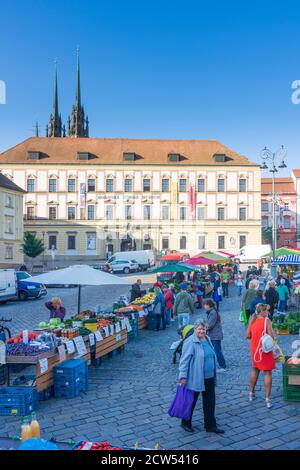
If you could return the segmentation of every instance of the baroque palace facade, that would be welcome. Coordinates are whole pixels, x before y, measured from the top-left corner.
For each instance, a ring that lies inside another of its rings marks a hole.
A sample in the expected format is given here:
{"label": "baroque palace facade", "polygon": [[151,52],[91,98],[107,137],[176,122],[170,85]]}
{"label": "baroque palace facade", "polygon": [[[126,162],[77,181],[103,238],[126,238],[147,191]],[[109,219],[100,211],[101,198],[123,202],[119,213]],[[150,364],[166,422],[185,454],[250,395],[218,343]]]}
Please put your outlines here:
{"label": "baroque palace facade", "polygon": [[0,168],[5,175],[27,192],[24,198],[25,231],[34,232],[45,241],[46,251],[42,261],[48,260],[55,253],[55,258],[67,262],[105,259],[108,253],[126,250],[153,249],[157,255],[164,250],[180,250],[195,254],[202,249],[223,249],[234,252],[246,244],[261,244],[261,171],[259,166],[216,141],[192,140],[164,140],[108,138],[89,138],[89,125],[81,101],[79,59],[77,69],[76,100],[66,128],[62,123],[58,107],[57,73],[55,78],[53,111],[46,129],[46,136],[40,138],[37,125],[36,135],[7,150],[0,155]]}

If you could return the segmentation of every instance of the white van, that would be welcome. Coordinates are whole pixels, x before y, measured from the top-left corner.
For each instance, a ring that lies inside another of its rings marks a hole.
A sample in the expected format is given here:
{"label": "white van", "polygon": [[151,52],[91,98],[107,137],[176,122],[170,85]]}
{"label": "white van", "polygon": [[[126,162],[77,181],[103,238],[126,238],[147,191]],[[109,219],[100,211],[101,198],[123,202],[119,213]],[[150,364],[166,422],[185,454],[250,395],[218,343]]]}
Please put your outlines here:
{"label": "white van", "polygon": [[17,297],[17,284],[16,274],[14,269],[0,269],[0,303],[4,303],[9,300],[12,299],[16,299]]}
{"label": "white van", "polygon": [[261,257],[270,252],[271,252],[271,246],[269,245],[245,245],[244,247],[240,249],[238,253],[235,257],[234,259],[238,262],[243,263],[257,263],[257,262]]}
{"label": "white van", "polygon": [[154,254],[152,250],[144,250],[140,251],[131,251],[117,252],[112,256],[108,259],[107,264],[108,264],[114,261],[122,260],[131,261],[135,261],[145,270],[155,265],[155,261]]}

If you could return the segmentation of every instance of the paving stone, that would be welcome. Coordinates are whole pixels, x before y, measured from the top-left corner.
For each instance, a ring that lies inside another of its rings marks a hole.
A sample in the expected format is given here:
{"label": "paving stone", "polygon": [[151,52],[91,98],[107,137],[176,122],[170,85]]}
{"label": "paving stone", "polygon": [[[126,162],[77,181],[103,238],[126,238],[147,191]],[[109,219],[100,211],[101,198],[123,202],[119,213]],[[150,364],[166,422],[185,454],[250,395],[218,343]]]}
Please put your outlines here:
{"label": "paving stone", "polygon": [[282,445],[282,440],[281,440],[278,438],[273,438],[275,439],[268,440],[260,443],[260,446],[264,448],[265,449],[271,449],[277,446]]}

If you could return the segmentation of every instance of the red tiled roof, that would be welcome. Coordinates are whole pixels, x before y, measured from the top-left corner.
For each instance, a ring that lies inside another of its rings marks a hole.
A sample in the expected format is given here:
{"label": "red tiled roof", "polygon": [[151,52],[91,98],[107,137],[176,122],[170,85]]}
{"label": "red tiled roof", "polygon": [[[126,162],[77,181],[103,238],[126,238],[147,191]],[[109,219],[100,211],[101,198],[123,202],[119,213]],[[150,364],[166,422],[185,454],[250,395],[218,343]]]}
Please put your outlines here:
{"label": "red tiled roof", "polygon": [[[152,164],[162,164],[183,166],[188,165],[205,165],[224,166],[240,165],[250,166],[257,165],[244,156],[240,155],[217,141],[201,140],[169,140],[147,139],[103,138],[60,138],[32,137],[0,154],[0,164],[28,164],[27,152],[41,152],[43,158],[39,160],[30,160],[30,165],[51,164],[74,164],[78,165],[121,164],[131,165]],[[180,154],[183,158],[179,163],[168,162],[168,153]],[[133,152],[139,157],[134,161],[123,161],[123,152]],[[215,162],[213,158],[214,154],[225,154],[229,159],[224,163]],[[77,159],[77,152],[91,153],[92,159],[83,161]]]}
{"label": "red tiled roof", "polygon": [[[296,194],[296,190],[293,179],[289,177],[283,178],[285,177],[281,177],[279,178],[275,178],[275,191],[278,193],[283,193]],[[271,193],[272,191],[272,178],[262,178],[261,181],[261,190],[262,194]]]}

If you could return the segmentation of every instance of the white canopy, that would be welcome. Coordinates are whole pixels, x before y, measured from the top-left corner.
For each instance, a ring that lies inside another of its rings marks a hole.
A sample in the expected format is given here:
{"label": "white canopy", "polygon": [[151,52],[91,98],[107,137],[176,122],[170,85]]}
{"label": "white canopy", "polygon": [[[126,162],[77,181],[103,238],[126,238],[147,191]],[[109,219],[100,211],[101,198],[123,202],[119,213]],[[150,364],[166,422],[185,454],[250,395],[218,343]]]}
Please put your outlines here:
{"label": "white canopy", "polygon": [[95,285],[99,286],[104,285],[131,285],[133,281],[128,278],[122,278],[93,268],[87,265],[73,265],[66,268],[53,271],[32,277],[32,282],[39,282],[48,285],[73,285],[82,286]]}

